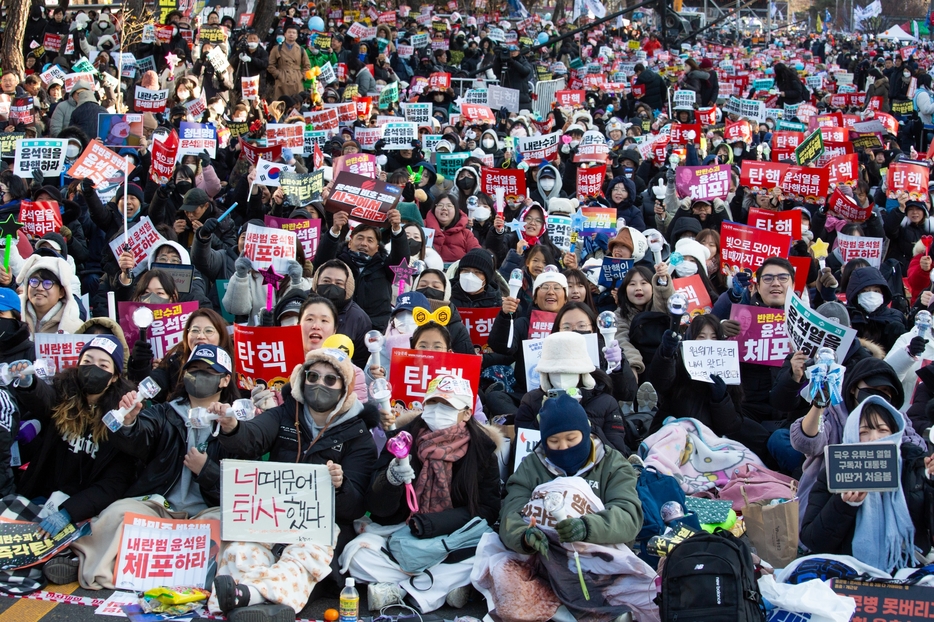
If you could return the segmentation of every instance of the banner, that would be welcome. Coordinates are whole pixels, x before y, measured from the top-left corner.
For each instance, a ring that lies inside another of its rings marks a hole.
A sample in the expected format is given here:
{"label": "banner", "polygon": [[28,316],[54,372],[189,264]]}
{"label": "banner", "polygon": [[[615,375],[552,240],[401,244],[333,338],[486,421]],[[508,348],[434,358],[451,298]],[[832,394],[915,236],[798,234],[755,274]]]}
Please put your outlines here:
{"label": "banner", "polygon": [[25,199],[21,199],[20,206],[19,221],[23,223],[22,231],[35,238],[40,238],[47,233],[53,232],[58,233],[62,226],[62,217],[58,201],[47,201],[35,202]]}
{"label": "banner", "polygon": [[290,148],[294,151],[304,149],[304,126],[302,123],[280,124],[266,123],[266,142],[267,146],[278,146]]}
{"label": "banner", "polygon": [[323,547],[331,547],[334,542],[335,508],[334,503],[335,491],[326,465],[314,465],[305,463],[287,464],[273,462],[226,460],[221,461],[221,502],[223,509],[221,524],[221,538],[225,541],[259,542],[273,544],[313,543]]}
{"label": "banner", "polygon": [[711,201],[715,199],[725,199],[729,192],[731,169],[729,165],[700,166],[678,166],[676,170],[676,187],[679,197],[688,197],[692,200],[702,200]]}
{"label": "banner", "polygon": [[[263,327],[234,324],[233,336],[236,352],[236,379],[238,387],[249,391],[261,380],[267,387],[279,390],[288,382],[293,369],[304,361],[304,356],[301,329],[298,325]],[[271,217],[265,216],[267,223]]]}
{"label": "banner", "polygon": [[341,172],[345,171],[365,177],[377,177],[377,165],[375,154],[349,154],[333,159],[333,177],[336,178]]}
{"label": "banner", "polygon": [[140,329],[132,322],[132,314],[138,307],[146,307],[152,310],[155,318],[153,324],[148,328],[149,341],[156,359],[161,359],[182,340],[185,326],[190,315],[199,308],[199,303],[195,301],[163,304],[156,304],[118,301],[117,306],[118,318],[128,344],[133,343],[140,339]]}
{"label": "banner", "polygon": [[168,89],[158,90],[153,90],[144,88],[136,85],[134,101],[134,107],[136,111],[141,112],[147,111],[154,113],[160,113],[165,111],[168,94]]}
{"label": "banner", "polygon": [[712,309],[712,303],[708,292],[700,275],[696,274],[689,277],[674,278],[672,282],[672,286],[675,292],[680,293],[686,296],[688,300],[687,316],[690,317],[697,315],[710,313]]}
{"label": "banner", "polygon": [[526,137],[517,137],[516,142],[516,147],[518,151],[523,157],[523,161],[527,162],[531,166],[539,164],[545,161],[553,161],[557,159],[561,132],[554,132],[549,134]]}
{"label": "banner", "polygon": [[740,385],[739,354],[738,343],[728,340],[724,341],[707,339],[705,340],[686,340],[681,343],[682,360],[685,368],[692,380],[713,383],[710,376],[717,375],[728,385]]}
{"label": "banner", "polygon": [[799,166],[789,166],[783,175],[780,186],[787,198],[794,200],[802,200],[808,203],[825,204],[829,186],[828,170],[824,168],[810,168]]}
{"label": "banner", "polygon": [[582,199],[585,197],[596,197],[602,195],[602,186],[604,181],[607,164],[585,168],[582,166],[577,167],[577,189],[578,197]]}
{"label": "banner", "polygon": [[12,171],[19,177],[32,181],[32,171],[37,170],[42,172],[45,177],[55,177],[64,172],[66,139],[16,139],[15,156]]}
{"label": "banner", "polygon": [[789,352],[789,340],[786,332],[784,311],[756,306],[733,304],[729,319],[738,321],[741,326],[740,334],[730,339],[738,342],[740,363],[759,364],[773,366],[781,366]]}
{"label": "banner", "polygon": [[500,306],[490,308],[458,308],[457,311],[461,318],[463,324],[467,329],[476,354],[486,353],[492,351],[488,345],[489,336],[494,320],[501,310]]}
{"label": "banner", "polygon": [[584,235],[603,233],[613,237],[616,230],[616,210],[611,208],[583,207],[579,209],[581,221],[580,233]]}
{"label": "banner", "polygon": [[872,267],[880,268],[884,247],[884,238],[879,238],[849,235],[838,233],[836,240],[839,251],[844,264],[850,260],[856,258],[866,259]]}
{"label": "banner", "polygon": [[36,360],[46,360],[53,361],[58,372],[66,368],[76,366],[78,362],[80,352],[86,343],[96,336],[92,334],[87,335],[82,334],[35,333],[33,337],[35,344]]}
{"label": "banner", "polygon": [[124,177],[124,170],[127,166],[129,174],[136,168],[132,163],[128,163],[125,159],[106,147],[98,139],[93,139],[67,172],[69,176],[75,179],[83,179],[88,178],[92,180],[96,186],[100,186],[106,181],[119,185],[123,183]]}
{"label": "banner", "polygon": [[787,258],[792,241],[791,236],[761,230],[756,228],[728,221],[721,224],[721,252],[722,272],[727,275],[732,275],[739,271],[749,269],[754,273],[765,260],[770,257],[776,257]]}
{"label": "banner", "polygon": [[785,172],[790,166],[786,164],[764,162],[747,160],[743,160],[742,164],[740,184],[750,189],[756,193],[778,187]]}
{"label": "banner", "polygon": [[209,589],[208,571],[214,568],[212,550],[218,551],[220,544],[220,523],[216,520],[184,520],[162,519],[147,515],[128,513],[124,515],[124,522],[115,572],[114,585],[117,590],[130,590],[138,592],[168,585],[191,586]]}
{"label": "banner", "polygon": [[909,195],[909,200],[927,202],[928,198],[929,168],[918,164],[908,164],[900,162],[894,162],[888,166],[887,183],[887,198],[896,199],[898,191],[906,191]]}
{"label": "banner", "polygon": [[181,122],[180,126],[179,143],[177,154],[177,158],[186,155],[199,155],[206,150],[209,154],[211,158],[215,158],[217,145],[216,130],[212,124],[201,124],[197,123]]}
{"label": "banner", "polygon": [[[304,255],[306,260],[310,261],[314,258],[322,230],[322,223],[320,219],[297,219],[279,218],[268,215],[264,217],[264,222],[267,227],[281,229],[295,232],[298,241],[302,246]],[[307,175],[315,175],[322,172],[320,170]]]}
{"label": "banner", "polygon": [[390,374],[392,389],[392,402],[393,412],[398,409],[421,411],[428,385],[435,377],[443,373],[468,380],[475,398],[479,389],[480,371],[482,356],[475,355],[394,348],[391,355]]}
{"label": "banner", "polygon": [[287,231],[276,228],[264,227],[248,224],[243,254],[250,261],[254,270],[259,271],[272,267],[277,274],[284,276],[287,272],[287,262],[296,258],[296,234],[291,231]]}
{"label": "banner", "polygon": [[344,211],[357,221],[382,227],[386,225],[389,211],[396,208],[401,198],[401,190],[398,186],[386,183],[379,180],[344,171],[334,177],[332,190],[328,197],[325,207],[330,212]]}
{"label": "banner", "polygon": [[[178,135],[174,129],[167,136],[154,134],[151,149],[151,155],[150,178],[157,184],[166,184],[172,177],[175,166],[179,142]],[[160,139],[160,135],[165,137]]]}
{"label": "banner", "polygon": [[490,196],[495,196],[495,188],[504,188],[506,199],[524,199],[526,196],[526,181],[525,172],[520,169],[506,170],[508,169],[498,169],[483,167],[481,170],[480,183],[481,191]]}
{"label": "banner", "polygon": [[747,224],[752,227],[766,231],[774,232],[791,236],[792,240],[801,240],[801,212],[797,210],[793,210],[778,212],[756,208],[750,208],[747,220]]}

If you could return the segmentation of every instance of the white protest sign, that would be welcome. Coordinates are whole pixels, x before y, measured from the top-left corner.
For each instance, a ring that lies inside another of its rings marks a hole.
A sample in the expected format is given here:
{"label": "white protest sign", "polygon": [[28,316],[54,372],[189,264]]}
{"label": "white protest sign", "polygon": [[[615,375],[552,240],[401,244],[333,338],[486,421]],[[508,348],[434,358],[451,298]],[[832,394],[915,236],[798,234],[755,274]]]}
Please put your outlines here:
{"label": "white protest sign", "polygon": [[786,330],[792,351],[803,350],[809,358],[816,358],[818,349],[822,347],[828,347],[835,351],[837,363],[842,363],[857,333],[855,329],[850,328],[829,320],[809,307],[795,294],[791,294],[788,298],[785,306],[786,316]]}
{"label": "white protest sign", "polygon": [[383,138],[384,143],[383,150],[391,150],[412,149],[412,141],[418,141],[418,124],[410,122],[394,122],[385,124]]}
{"label": "white protest sign", "polygon": [[225,510],[222,514],[221,540],[272,543],[311,543],[326,547],[333,547],[335,518],[334,501],[335,493],[327,467],[322,465],[230,460],[221,461],[221,503]]}
{"label": "white protest sign", "polygon": [[679,90],[674,92],[673,100],[676,108],[686,107],[687,108],[693,108],[696,100],[696,92],[689,90]]}
{"label": "white protest sign", "polygon": [[362,149],[368,151],[372,151],[375,147],[375,143],[382,139],[384,125],[376,128],[354,127],[354,137]]}
{"label": "white protest sign", "polygon": [[[540,375],[537,370],[538,362],[540,361],[544,338],[540,339],[535,339],[523,340],[522,344],[525,360],[525,372],[527,387],[529,391],[540,388]],[[587,351],[591,360],[596,367],[600,367],[599,349],[597,337],[596,333],[592,333],[584,335],[587,346]]]}
{"label": "white protest sign", "polygon": [[406,121],[415,123],[419,126],[431,126],[432,110],[432,103],[402,103],[401,106],[405,116]]}
{"label": "white protest sign", "polygon": [[227,56],[224,51],[224,48],[219,46],[215,46],[208,52],[207,57],[217,72],[225,72],[230,65]]}
{"label": "white protest sign", "polygon": [[135,109],[139,112],[164,112],[168,96],[168,89],[156,90],[146,89],[140,86],[136,86],[134,101]]}
{"label": "white protest sign", "polygon": [[487,104],[492,110],[496,111],[504,107],[510,112],[519,113],[519,90],[515,89],[507,88],[496,85],[490,85],[487,90]]}
{"label": "white protest sign", "polygon": [[17,139],[16,143],[15,156],[13,167],[14,174],[25,179],[31,179],[33,170],[39,170],[47,177],[60,175],[64,169],[66,139]]}
{"label": "white protest sign", "polygon": [[40,78],[44,84],[48,85],[55,79],[61,80],[64,84],[65,72],[57,65],[52,65],[48,70],[40,74]]}
{"label": "white protest sign", "polygon": [[320,73],[318,77],[319,83],[326,85],[337,81],[337,76],[330,62],[330,60],[320,67]]}
{"label": "white protest sign", "polygon": [[204,586],[211,558],[211,547],[220,544],[212,539],[211,521],[166,520],[140,515],[128,514],[124,523],[120,549],[115,570],[114,587],[138,592],[167,585]]}
{"label": "white protest sign", "polygon": [[287,274],[288,260],[294,260],[296,256],[297,237],[295,232],[276,228],[258,226],[250,224],[247,229],[243,255],[251,261],[253,269],[258,271],[272,266],[276,274]]}
{"label": "white protest sign", "polygon": [[685,369],[693,380],[711,383],[710,375],[718,375],[728,385],[740,385],[738,342],[733,341],[707,340],[688,340],[682,342],[682,357]]}
{"label": "white protest sign", "polygon": [[850,260],[856,258],[866,259],[872,267],[880,268],[883,251],[883,245],[884,239],[880,238],[857,236],[838,233],[837,238],[837,244],[844,264]]}
{"label": "white protest sign", "polygon": [[[152,250],[156,247],[156,243],[165,239],[156,229],[148,216],[143,216],[140,221],[129,229],[128,242],[137,263],[132,274],[137,275],[147,269],[147,261]],[[114,255],[118,260],[123,251],[124,235],[117,235],[109,244]]]}
{"label": "white protest sign", "polygon": [[464,102],[468,104],[484,105],[488,105],[489,98],[487,89],[469,89],[464,95]]}
{"label": "white protest sign", "polygon": [[541,434],[540,430],[528,428],[516,428],[516,437],[515,441],[516,449],[515,457],[513,467],[513,472],[517,469],[519,465],[525,457],[533,452],[535,448],[541,440]]}
{"label": "white protest sign", "polygon": [[95,335],[73,334],[60,334],[34,333],[33,338],[35,345],[36,361],[41,359],[54,362],[57,371],[77,365],[80,353],[86,343],[92,339]]}

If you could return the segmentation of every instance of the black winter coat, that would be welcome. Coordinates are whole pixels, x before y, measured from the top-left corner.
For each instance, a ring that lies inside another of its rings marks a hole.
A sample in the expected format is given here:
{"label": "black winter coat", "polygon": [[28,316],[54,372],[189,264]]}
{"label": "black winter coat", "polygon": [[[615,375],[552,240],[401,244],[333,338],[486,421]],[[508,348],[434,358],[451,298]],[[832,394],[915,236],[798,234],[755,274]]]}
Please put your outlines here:
{"label": "black winter coat", "polygon": [[645,69],[637,78],[635,83],[641,85],[645,85],[645,93],[639,101],[649,106],[654,110],[660,110],[664,107],[667,97],[667,87],[663,78],[651,69]]}
{"label": "black winter coat", "polygon": [[[907,331],[906,319],[904,314],[887,306],[892,301],[892,294],[887,282],[876,268],[861,268],[853,271],[847,284],[847,308],[850,318],[850,326],[857,330],[858,337],[871,340],[881,345],[885,351],[889,351],[900,335]],[[869,314],[858,303],[858,293],[870,286],[877,286],[883,290],[883,304]]]}

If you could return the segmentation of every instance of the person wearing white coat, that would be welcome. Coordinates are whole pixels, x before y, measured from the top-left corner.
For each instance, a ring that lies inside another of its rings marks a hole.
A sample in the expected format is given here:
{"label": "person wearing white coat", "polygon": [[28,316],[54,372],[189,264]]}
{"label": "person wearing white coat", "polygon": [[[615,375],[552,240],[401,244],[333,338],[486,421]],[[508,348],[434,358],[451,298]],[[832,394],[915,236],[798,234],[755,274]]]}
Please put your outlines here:
{"label": "person wearing white coat", "polygon": [[917,323],[911,330],[901,335],[893,345],[884,359],[895,371],[904,388],[905,401],[900,410],[905,414],[913,401],[909,397],[913,395],[918,378],[915,372],[921,368],[923,362],[934,360],[934,336],[928,331],[926,335],[919,335],[919,329]]}

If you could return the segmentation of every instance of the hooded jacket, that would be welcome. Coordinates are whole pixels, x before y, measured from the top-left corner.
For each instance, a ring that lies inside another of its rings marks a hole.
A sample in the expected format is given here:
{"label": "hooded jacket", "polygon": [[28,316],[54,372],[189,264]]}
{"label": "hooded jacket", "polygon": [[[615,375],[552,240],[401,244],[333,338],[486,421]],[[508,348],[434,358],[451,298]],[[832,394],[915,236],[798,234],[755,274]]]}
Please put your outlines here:
{"label": "hooded jacket", "polygon": [[[627,226],[631,226],[641,231],[646,228],[641,208],[638,204],[636,186],[632,180],[624,176],[620,176],[612,179],[606,189],[606,197],[611,207],[615,208],[617,212],[617,218],[624,218]],[[613,188],[620,184],[624,185],[629,197],[618,203],[612,200]]]}
{"label": "hooded jacket", "polygon": [[[179,301],[183,302],[192,301],[198,302],[200,308],[208,308],[212,307],[212,303],[208,295],[212,284],[207,283],[199,271],[193,270],[189,292],[185,293],[179,292]],[[148,268],[151,269],[156,255],[159,249],[164,246],[169,246],[179,253],[181,260],[181,265],[189,266],[193,265],[188,251],[181,245],[177,242],[167,240],[156,244],[152,250],[148,259]]]}
{"label": "hooded jacket", "polygon": [[[551,164],[546,163],[541,166],[534,184],[527,184],[530,189],[530,198],[534,201],[544,206],[547,212],[549,205],[549,201],[553,198],[562,197],[562,186],[560,173],[557,167]],[[542,175],[545,170],[552,171],[555,183],[550,191],[545,191],[542,187],[541,181]]]}
{"label": "hooded jacket", "polygon": [[[55,333],[60,332],[73,333],[83,324],[80,308],[72,290],[72,282],[74,274],[68,263],[62,259],[32,255],[26,261],[17,279],[19,283],[24,285],[24,292],[20,296],[23,321],[28,325],[31,333]],[[41,318],[36,317],[36,311],[28,299],[28,279],[36,272],[45,269],[55,274],[61,284],[64,294],[59,304],[52,308],[46,316]]]}
{"label": "hooded jacket", "polygon": [[435,232],[433,247],[445,262],[457,261],[472,249],[481,248],[478,240],[467,227],[468,215],[457,210],[454,221],[446,228],[442,228],[435,215],[434,211],[429,212],[425,219],[427,227],[432,228]]}
{"label": "hooded jacket", "polygon": [[[856,329],[859,337],[879,343],[886,351],[890,350],[899,336],[907,330],[905,317],[900,311],[887,307],[893,298],[888,284],[878,269],[869,267],[854,270],[847,285],[847,310],[849,314],[852,328]],[[858,302],[858,294],[869,286],[877,286],[882,290],[883,302],[878,308],[868,313]]]}
{"label": "hooded jacket", "polygon": [[[353,300],[356,290],[356,282],[352,270],[344,264],[346,275],[345,293],[344,304],[336,305],[338,309],[338,319],[336,332],[349,337],[354,344],[353,364],[361,368],[365,367],[370,355],[364,340],[365,334],[372,329],[372,321],[363,309]],[[313,275],[312,284],[313,291],[317,292],[322,270],[320,266]]]}

